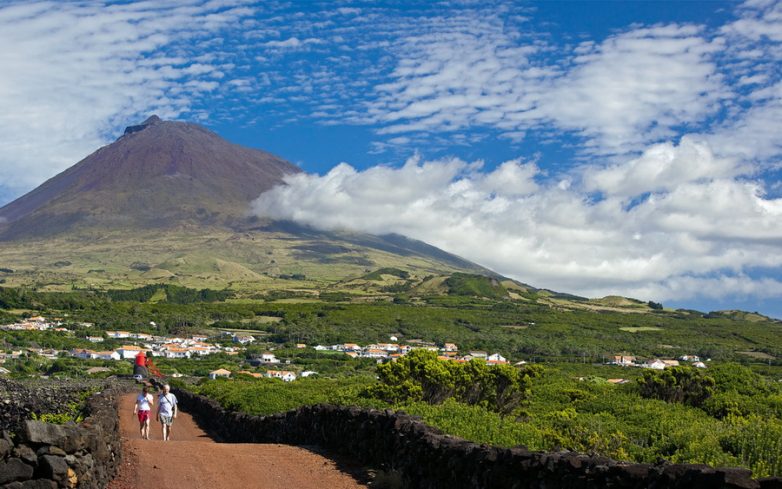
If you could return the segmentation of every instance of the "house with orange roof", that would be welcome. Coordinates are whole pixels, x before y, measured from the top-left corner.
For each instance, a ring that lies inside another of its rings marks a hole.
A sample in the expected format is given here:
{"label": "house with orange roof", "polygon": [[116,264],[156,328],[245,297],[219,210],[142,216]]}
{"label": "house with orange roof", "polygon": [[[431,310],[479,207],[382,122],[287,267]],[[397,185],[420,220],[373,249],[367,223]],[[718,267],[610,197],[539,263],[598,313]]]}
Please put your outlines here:
{"label": "house with orange roof", "polygon": [[367,358],[375,358],[379,359],[388,357],[387,351],[380,349],[367,349],[362,352],[361,356]]}
{"label": "house with orange roof", "polygon": [[201,356],[206,355],[212,353],[212,349],[208,347],[198,346],[191,346],[186,348],[186,350],[190,352],[192,357],[192,355],[197,355]]}
{"label": "house with orange roof", "polygon": [[73,357],[83,359],[92,359],[93,357],[91,356],[95,353],[93,350],[83,349],[72,349],[69,354]]}
{"label": "house with orange roof", "polygon": [[190,358],[192,354],[188,348],[176,345],[166,345],[163,351],[163,355],[167,358]]}
{"label": "house with orange roof", "polygon": [[222,378],[230,378],[231,374],[232,373],[228,370],[224,369],[221,368],[210,372],[209,374],[209,378],[213,380],[219,377]]}

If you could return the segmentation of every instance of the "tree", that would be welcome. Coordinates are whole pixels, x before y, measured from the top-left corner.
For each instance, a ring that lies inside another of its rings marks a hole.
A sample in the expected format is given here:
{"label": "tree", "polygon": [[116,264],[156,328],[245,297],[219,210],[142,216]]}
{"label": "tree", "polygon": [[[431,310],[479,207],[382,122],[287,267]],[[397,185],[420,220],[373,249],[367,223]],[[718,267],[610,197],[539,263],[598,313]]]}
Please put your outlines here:
{"label": "tree", "polygon": [[644,397],[685,404],[697,407],[701,407],[705,401],[711,397],[714,392],[715,380],[711,377],[705,375],[700,371],[692,367],[685,367],[681,366],[666,369],[661,371],[645,371],[642,377],[638,379],[640,394]]}
{"label": "tree", "polygon": [[368,390],[371,395],[391,403],[399,403],[413,401],[424,401],[431,404],[439,404],[450,398],[472,405],[479,405],[504,415],[510,414],[519,408],[527,397],[532,379],[541,373],[538,366],[526,366],[520,370],[509,365],[488,366],[483,360],[475,360],[462,364],[448,360],[439,360],[435,352],[424,350],[415,350],[395,361],[380,365],[377,367],[379,382]]}

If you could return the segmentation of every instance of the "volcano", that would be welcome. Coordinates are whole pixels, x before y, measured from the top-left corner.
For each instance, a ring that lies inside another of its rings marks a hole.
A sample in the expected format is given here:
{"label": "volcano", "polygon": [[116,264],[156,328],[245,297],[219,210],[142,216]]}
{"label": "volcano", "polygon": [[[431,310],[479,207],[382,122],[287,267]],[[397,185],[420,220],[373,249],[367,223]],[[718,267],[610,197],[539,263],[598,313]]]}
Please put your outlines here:
{"label": "volcano", "polygon": [[162,120],[154,115],[141,124],[127,127],[123,135],[113,143],[99,149],[72,167],[47,181],[34,190],[0,209],[0,220],[6,223],[0,239],[46,236],[83,229],[146,229],[208,224],[229,226],[242,220],[248,212],[249,202],[263,192],[281,183],[285,175],[300,172],[298,167],[269,153],[233,144],[198,124]]}
{"label": "volcano", "polygon": [[337,280],[364,274],[375,267],[393,267],[430,274],[458,271],[489,272],[479,266],[427,244],[396,235],[378,236],[346,232],[327,232],[250,215],[251,202],[265,191],[284,183],[284,176],[302,172],[298,167],[270,153],[233,144],[198,124],[168,121],[152,116],[140,124],[129,126],[119,138],[0,209],[0,279],[9,284],[74,284],[124,286],[155,281],[170,281],[195,286],[222,287],[247,284],[252,287],[278,277],[305,277],[317,280]]}

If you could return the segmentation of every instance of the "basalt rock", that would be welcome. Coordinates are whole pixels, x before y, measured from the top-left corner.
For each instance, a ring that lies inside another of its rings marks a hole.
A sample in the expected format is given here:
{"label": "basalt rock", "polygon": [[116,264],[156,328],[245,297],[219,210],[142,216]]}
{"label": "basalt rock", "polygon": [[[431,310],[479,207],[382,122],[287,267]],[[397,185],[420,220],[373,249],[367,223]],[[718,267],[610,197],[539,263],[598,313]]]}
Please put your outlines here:
{"label": "basalt rock", "polygon": [[[115,474],[121,460],[121,450],[116,401],[118,396],[125,390],[124,386],[115,383],[101,384],[105,388],[91,397],[86,403],[85,420],[79,424],[56,425],[28,419],[18,420],[14,425],[19,427],[13,434],[6,429],[0,437],[0,488],[57,488],[74,487],[96,489],[105,487]],[[63,385],[56,383],[48,384],[35,382],[42,392],[53,392],[56,398]],[[5,404],[5,412],[22,413],[30,411],[20,410],[12,403]],[[31,387],[20,383],[21,387],[12,384],[12,390],[15,394]],[[18,395],[18,402],[35,403],[36,399]],[[60,395],[59,399],[72,399],[69,395]],[[87,384],[81,384],[81,393]]]}

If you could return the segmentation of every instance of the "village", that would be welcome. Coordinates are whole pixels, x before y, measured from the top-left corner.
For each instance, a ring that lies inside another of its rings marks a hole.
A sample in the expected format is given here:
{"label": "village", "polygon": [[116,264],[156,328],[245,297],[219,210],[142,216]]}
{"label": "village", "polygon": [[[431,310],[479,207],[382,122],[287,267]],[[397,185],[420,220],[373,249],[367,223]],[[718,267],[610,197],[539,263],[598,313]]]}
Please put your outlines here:
{"label": "village", "polygon": [[[612,362],[611,360],[608,364],[626,367],[631,367],[646,368],[656,370],[663,370],[670,367],[677,367],[683,364],[690,364],[692,367],[704,369],[708,366],[696,355],[683,355],[676,359],[663,359],[653,358],[642,361],[635,356],[626,354],[614,355]],[[708,358],[706,362],[711,361]]]}
{"label": "village", "polygon": [[[74,348],[67,351],[53,349],[27,348],[28,352],[50,359],[66,356],[87,360],[124,361],[134,361],[141,352],[147,358],[188,359],[219,353],[235,356],[246,351],[246,347],[258,341],[252,334],[223,331],[219,336],[195,335],[185,338],[119,330],[111,330],[86,336],[85,340],[96,345],[95,348]],[[318,345],[310,347],[316,351],[333,354],[343,354],[349,358],[359,358],[372,359],[379,363],[386,361],[394,361],[417,348],[436,352],[439,359],[466,362],[476,359],[484,360],[489,365],[510,364],[502,354],[483,351],[470,351],[462,355],[455,343],[445,343],[441,346],[415,338],[400,344],[397,337],[389,336],[390,343],[376,343],[362,346],[356,343],[345,343],[326,346]],[[266,369],[265,373],[242,370],[235,372],[222,368],[209,372],[209,378],[229,378],[233,375],[248,375],[254,377],[277,378],[287,382],[317,374],[313,371],[296,372],[292,370]],[[17,331],[52,331],[73,335],[60,319],[48,320],[41,316],[34,316],[17,323],[0,326],[0,330]],[[270,346],[267,352],[248,358],[248,363],[254,367],[264,367],[291,363],[290,360],[281,360],[272,352],[276,347]],[[99,345],[109,340],[126,343],[116,348],[101,350]],[[17,358],[25,352],[20,350],[0,355],[0,361]],[[296,349],[308,349],[308,345],[301,343],[295,345]],[[90,323],[79,323],[81,327],[92,328]],[[231,347],[224,345],[229,338]],[[527,363],[522,361],[518,365]]]}
{"label": "village", "polygon": [[[101,332],[97,331],[83,339],[94,344],[96,348],[74,348],[67,351],[37,348],[27,350],[31,353],[50,359],[66,356],[87,360],[132,361],[142,352],[147,358],[185,359],[196,358],[219,353],[235,356],[245,352],[248,346],[258,342],[257,336],[243,332],[222,331],[219,336],[195,335],[184,337],[157,335],[119,330]],[[511,364],[501,353],[476,350],[461,352],[456,344],[449,342],[439,345],[419,339],[412,339],[402,342],[395,336],[389,336],[389,343],[376,343],[364,345],[348,343],[309,346],[300,342],[294,346],[298,349],[311,349],[326,354],[343,354],[349,358],[373,359],[377,362],[394,361],[415,349],[422,349],[436,352],[439,359],[463,362],[479,359],[490,365]],[[254,377],[277,378],[287,382],[317,374],[313,371],[296,372],[292,369],[284,370],[269,368],[281,364],[289,365],[291,360],[281,360],[274,354],[275,346],[269,346],[269,351],[247,357],[250,366],[262,368],[266,372],[253,372],[246,370],[239,370],[235,372],[222,368],[209,372],[208,378],[230,378],[237,375],[246,375]],[[647,368],[657,370],[688,364],[696,368],[707,368],[706,364],[697,355],[684,355],[676,359],[663,359],[655,358],[643,360],[626,352],[615,356],[606,364],[624,367]],[[17,323],[0,326],[0,330],[17,331],[51,331],[72,335],[73,331],[63,326],[62,319],[49,320],[41,316],[34,316]],[[20,357],[25,351],[19,350],[0,354],[0,362]],[[125,344],[111,349],[100,349],[99,345],[109,340]],[[94,327],[89,323],[79,323],[78,327],[87,328]],[[518,366],[528,363],[522,360],[514,364]],[[0,366],[0,374],[6,373]]]}

